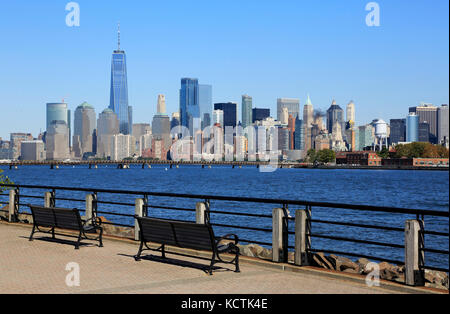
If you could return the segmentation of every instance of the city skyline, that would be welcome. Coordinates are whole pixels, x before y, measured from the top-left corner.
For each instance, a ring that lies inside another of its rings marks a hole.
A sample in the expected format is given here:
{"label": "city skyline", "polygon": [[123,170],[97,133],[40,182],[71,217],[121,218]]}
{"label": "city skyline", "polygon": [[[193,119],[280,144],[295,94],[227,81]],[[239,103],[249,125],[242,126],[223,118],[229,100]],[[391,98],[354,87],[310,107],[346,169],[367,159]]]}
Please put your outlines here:
{"label": "city skyline", "polygon": [[[56,27],[57,41],[62,39],[61,52],[51,50],[44,63],[49,74],[35,86],[27,85],[27,93],[14,93],[21,85],[17,84],[18,74],[23,74],[23,70],[12,72],[13,67],[19,59],[15,55],[6,67],[6,74],[12,79],[5,84],[13,88],[3,91],[5,95],[2,101],[2,114],[5,118],[0,128],[0,137],[7,139],[10,132],[31,132],[34,136],[45,129],[45,115],[40,108],[47,103],[58,102],[64,98],[72,113],[79,104],[87,101],[99,112],[108,107],[109,100],[108,75],[111,71],[107,56],[114,47],[117,39],[116,27],[120,16],[122,28],[122,45],[129,55],[128,66],[130,104],[134,109],[135,123],[150,122],[155,112],[155,99],[158,94],[166,95],[167,113],[178,112],[179,79],[183,77],[194,77],[213,86],[214,91],[212,103],[237,102],[239,121],[241,116],[240,99],[245,94],[252,96],[254,108],[270,108],[273,117],[278,98],[299,98],[301,107],[305,104],[307,92],[311,95],[316,108],[326,110],[334,98],[343,109],[350,100],[354,100],[358,112],[356,122],[357,126],[368,123],[375,118],[385,119],[405,118],[404,108],[419,105],[421,101],[439,106],[448,103],[448,59],[435,56],[432,63],[430,54],[448,55],[448,29],[438,25],[448,22],[448,16],[441,14],[439,7],[448,8],[448,3],[442,3],[419,13],[431,16],[440,15],[441,22],[432,21],[412,39],[414,29],[407,31],[403,29],[405,37],[401,41],[410,46],[424,41],[428,33],[441,34],[444,39],[438,43],[428,41],[430,46],[426,53],[422,51],[420,61],[412,75],[408,66],[412,60],[412,56],[403,61],[398,55],[407,52],[390,41],[396,33],[394,29],[401,22],[392,20],[392,13],[399,14],[401,7],[416,16],[423,3],[403,7],[379,1],[384,13],[380,29],[369,28],[363,23],[366,12],[362,1],[346,7],[344,16],[355,18],[342,26],[338,23],[340,43],[337,39],[332,40],[335,48],[343,49],[342,44],[352,42],[352,58],[339,53],[327,63],[318,67],[318,62],[323,61],[326,55],[323,49],[316,58],[304,49],[297,53],[287,52],[287,60],[280,60],[281,54],[267,60],[266,69],[255,71],[256,62],[251,68],[242,67],[249,59],[246,51],[231,55],[237,63],[227,72],[223,72],[223,53],[217,54],[217,46],[211,47],[212,56],[207,58],[201,53],[193,64],[180,66],[177,54],[172,51],[162,56],[163,48],[157,49],[157,35],[152,49],[144,50],[148,45],[135,37],[141,32],[129,15],[136,12],[128,8],[118,16],[108,10],[98,22],[93,23],[93,15],[100,7],[80,0],[82,18],[80,28],[70,28],[57,19],[40,26],[45,35],[42,43],[36,46],[42,49],[49,42],[53,32],[49,27]],[[379,63],[388,56],[368,51],[365,58],[358,54],[362,48],[376,48],[375,44],[380,42],[382,33],[387,36],[384,46],[396,48],[389,62],[395,62],[403,71],[389,70],[386,74],[371,68],[369,61],[366,72],[353,67],[354,74],[342,68],[354,65],[355,60],[362,66],[366,60]],[[318,14],[322,9],[325,16],[329,16],[331,8],[341,12],[335,3],[321,7],[288,3],[280,8],[302,8]],[[256,9],[253,18],[258,23],[271,6],[265,2],[256,8],[252,3],[244,3],[246,9]],[[67,14],[59,6],[44,1],[41,7],[32,7],[38,10],[48,9],[50,14]],[[280,79],[275,76],[265,75],[266,83],[260,84],[261,71],[274,75],[273,64],[281,65],[285,75]],[[90,45],[88,49],[65,52],[70,46],[86,40]],[[234,28],[228,32],[221,29],[227,40],[223,43],[239,43],[243,38],[233,40]],[[28,76],[22,77],[24,84],[38,72],[42,65],[35,63]],[[393,91],[392,81],[382,82],[393,74],[400,80],[400,88]],[[312,75],[313,68],[301,72],[306,61],[317,65],[317,74]],[[22,47],[8,33],[4,41],[11,46]],[[356,41],[363,33],[367,40],[375,40],[372,47],[367,41],[362,46]],[[255,70],[245,75],[231,75],[240,65],[243,70]],[[160,66],[150,67],[155,62],[160,62],[163,66],[174,63],[167,71],[160,71]],[[16,10],[23,8],[23,2],[16,4],[6,4],[7,9]],[[61,70],[63,75],[56,82],[47,76]],[[13,116],[21,110],[24,123],[19,125]],[[271,36],[287,30],[284,24],[275,28]],[[317,35],[317,30],[307,33],[303,30],[301,34],[310,39]],[[309,41],[307,47],[317,49],[317,42]],[[273,52],[274,46],[266,45],[266,53]],[[88,34],[95,25],[100,29],[93,34]],[[150,74],[147,79],[142,79],[142,70]],[[356,76],[363,79],[364,84],[356,84]],[[425,81],[422,74],[435,73]],[[357,26],[356,32],[350,32],[348,26]],[[288,38],[282,37],[280,43],[289,43]],[[195,46],[196,41],[187,43],[189,48]],[[215,61],[218,66],[205,70]],[[334,74],[338,74],[339,79],[329,80]],[[2,22],[8,21],[15,25],[6,15]],[[93,37],[101,34],[102,38],[95,41]],[[324,31],[329,24],[325,23],[320,29]],[[169,47],[169,42],[163,41],[164,48]],[[333,22],[343,22],[340,16]],[[342,66],[336,65],[337,61],[344,61]],[[92,77],[86,77],[86,73],[94,73]],[[18,33],[23,34],[23,28],[19,27]],[[26,37],[32,45],[34,39]],[[304,16],[306,20],[313,22],[310,17]],[[179,9],[170,12],[177,15]],[[217,4],[212,7],[214,15]],[[317,19],[323,23],[324,16]],[[1,52],[7,56],[12,52]],[[148,24],[141,28],[148,30]],[[350,77],[344,85],[345,77]],[[150,59],[146,63],[143,57]],[[30,17],[26,10],[25,17]],[[414,84],[407,84],[412,80]]]}

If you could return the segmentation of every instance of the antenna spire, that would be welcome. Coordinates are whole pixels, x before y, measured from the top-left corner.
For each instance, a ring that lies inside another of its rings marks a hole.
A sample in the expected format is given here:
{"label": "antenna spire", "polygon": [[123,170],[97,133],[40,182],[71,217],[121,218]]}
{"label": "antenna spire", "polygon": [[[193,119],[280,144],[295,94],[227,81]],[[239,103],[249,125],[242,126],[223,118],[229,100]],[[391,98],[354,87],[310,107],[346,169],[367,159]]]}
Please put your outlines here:
{"label": "antenna spire", "polygon": [[120,21],[118,24],[118,49],[120,52]]}

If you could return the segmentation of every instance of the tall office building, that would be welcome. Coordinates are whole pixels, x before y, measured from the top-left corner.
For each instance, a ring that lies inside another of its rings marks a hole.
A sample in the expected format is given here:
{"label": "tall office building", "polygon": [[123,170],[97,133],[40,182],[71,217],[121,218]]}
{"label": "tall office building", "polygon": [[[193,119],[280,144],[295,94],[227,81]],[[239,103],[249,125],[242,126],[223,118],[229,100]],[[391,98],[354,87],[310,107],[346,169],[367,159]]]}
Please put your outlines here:
{"label": "tall office building", "polygon": [[449,109],[448,105],[444,104],[438,109],[438,143],[447,147],[448,149],[449,145]]}
{"label": "tall office building", "polygon": [[390,122],[390,145],[399,143],[407,141],[406,140],[406,119],[391,119]]}
{"label": "tall office building", "polygon": [[299,117],[297,117],[295,121],[294,143],[294,149],[297,150],[304,150],[305,148],[305,133],[304,135],[305,129],[303,124],[303,120],[299,119]]}
{"label": "tall office building", "polygon": [[111,152],[112,142],[113,136],[119,134],[119,121],[116,114],[109,108],[100,113],[97,122],[97,156],[101,158],[107,158],[112,156],[112,150]]}
{"label": "tall office building", "polygon": [[64,160],[70,158],[69,141],[69,131],[67,123],[64,121],[53,121],[49,127],[47,132],[46,139],[46,160]]}
{"label": "tall office building", "polygon": [[233,127],[233,128],[237,126],[237,104],[235,103],[230,102],[226,103],[218,103],[214,104],[214,110],[222,110],[223,112],[223,124],[224,132],[226,132],[225,128],[228,127]]}
{"label": "tall office building", "polygon": [[429,141],[434,144],[438,144],[438,107],[434,106],[431,104],[422,103],[416,107],[410,107],[409,110],[410,113],[415,113],[419,118],[419,123],[428,123],[430,128],[430,137]]}
{"label": "tall office building", "polygon": [[110,104],[109,108],[116,114],[119,120],[119,131],[123,134],[130,134],[132,130],[132,113],[131,115],[132,107],[128,103],[128,95],[127,72],[126,54],[120,47],[120,26],[119,24],[118,41],[118,49],[114,51],[112,56],[111,75],[110,98]]}
{"label": "tall office building", "polygon": [[157,108],[157,113],[158,115],[163,114],[163,115],[166,114],[166,106],[165,95],[160,95],[162,94],[158,95]]}
{"label": "tall office building", "polygon": [[413,112],[411,112],[406,119],[406,141],[409,142],[417,142],[419,139],[419,116]]}
{"label": "tall office building", "polygon": [[31,141],[22,141],[21,144],[21,160],[28,161],[41,161],[45,160],[45,149],[44,142],[41,140],[35,140]]}
{"label": "tall office building", "polygon": [[132,157],[135,153],[135,139],[132,135],[117,134],[113,135],[111,147],[111,159],[115,161],[120,161],[126,158]]}
{"label": "tall office building", "polygon": [[281,112],[281,116],[280,116],[279,120],[283,125],[287,125],[288,123],[289,116],[293,116],[289,114],[288,108],[284,107],[283,107]]}
{"label": "tall office building", "polygon": [[73,150],[76,157],[82,157],[86,153],[93,153],[96,149],[94,146],[94,132],[96,128],[96,118],[95,109],[91,105],[86,102],[77,107],[74,117],[74,125],[73,146]]}
{"label": "tall office building", "polygon": [[346,122],[351,122],[355,123],[355,105],[353,101],[349,101],[351,102],[347,105],[346,112]]}
{"label": "tall office building", "polygon": [[335,125],[340,123],[340,127],[341,133],[344,129],[345,131],[344,113],[342,108],[338,105],[337,105],[335,100],[334,99],[330,107],[327,111],[327,129],[330,134],[332,133],[335,128],[336,130]]}
{"label": "tall office building", "polygon": [[213,122],[212,120],[213,125],[220,125],[223,129],[224,125],[224,114],[223,110],[214,110],[213,113]]}
{"label": "tall office building", "polygon": [[[162,140],[164,145],[164,150],[167,151],[169,150],[172,144],[171,135],[171,124],[169,116],[164,113],[159,113],[153,117],[152,124],[152,133],[153,139],[158,140]],[[159,102],[160,98],[158,98],[158,112],[160,104]]]}
{"label": "tall office building", "polygon": [[252,111],[252,123],[254,123],[257,121],[262,121],[269,117],[270,117],[270,109],[257,108],[253,108]]}
{"label": "tall office building", "polygon": [[33,136],[29,133],[11,133],[10,136],[10,147],[12,154],[12,159],[18,159],[21,155],[21,143],[24,141],[28,141],[33,140]]}
{"label": "tall office building", "polygon": [[172,112],[172,117],[170,126],[171,130],[181,125],[180,120],[180,113],[178,112],[174,112],[173,114]]}
{"label": "tall office building", "polygon": [[253,119],[252,120],[253,110],[252,111],[253,104],[252,97],[247,95],[243,95],[242,98],[242,126],[244,129],[249,126],[251,126]]}
{"label": "tall office building", "polygon": [[202,130],[206,127],[211,125],[212,111],[213,104],[212,103],[212,86],[210,85],[199,84],[199,104],[201,123],[201,128]]}
{"label": "tall office building", "polygon": [[299,116],[300,108],[300,101],[299,99],[289,98],[280,98],[278,99],[277,100],[277,117],[278,121],[281,121],[281,117],[283,108],[287,108],[288,110],[288,115],[292,115],[295,119]]}
{"label": "tall office building", "polygon": [[426,122],[422,123],[419,123],[418,134],[418,141],[421,142],[429,142],[430,140],[430,125]]}
{"label": "tall office building", "polygon": [[180,101],[180,121],[182,126],[188,128],[192,136],[195,129],[199,129],[201,126],[200,116],[199,95],[199,88],[198,79],[192,78],[181,78]]}
{"label": "tall office building", "polygon": [[357,127],[355,130],[355,149],[352,151],[362,151],[367,147],[372,147],[375,140],[374,132],[374,128],[371,124],[367,124],[367,125]]}
{"label": "tall office building", "polygon": [[305,105],[304,106],[303,116],[304,134],[305,140],[304,149],[307,151],[312,148],[313,148],[312,141],[312,125],[314,122],[314,109],[309,94]]}

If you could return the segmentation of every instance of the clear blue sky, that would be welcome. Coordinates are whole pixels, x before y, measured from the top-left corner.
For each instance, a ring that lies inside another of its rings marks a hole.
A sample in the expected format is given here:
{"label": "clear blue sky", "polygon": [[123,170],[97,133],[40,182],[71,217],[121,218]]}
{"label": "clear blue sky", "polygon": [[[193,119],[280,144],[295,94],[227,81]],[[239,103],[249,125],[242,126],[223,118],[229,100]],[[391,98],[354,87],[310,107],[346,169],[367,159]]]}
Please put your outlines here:
{"label": "clear blue sky", "polygon": [[424,101],[438,105],[449,102],[449,9],[447,0],[389,0],[377,1],[381,9],[381,26],[369,28],[365,25],[367,1],[356,0],[290,1],[243,0],[140,1],[98,0],[78,0],[81,10],[80,27],[70,28],[65,25],[67,1],[53,0],[25,1],[2,1],[0,8],[0,55],[2,62],[0,76],[0,136],[8,140],[10,132],[32,132],[34,136],[45,129],[45,103],[61,101],[65,97],[71,110],[84,101],[91,103],[98,113],[109,105],[109,94],[111,54],[117,43],[117,22],[121,21],[122,47],[126,52],[128,60],[129,100],[134,109],[134,122],[150,122],[156,110],[157,94],[166,94],[168,113],[178,110],[180,77],[198,77],[201,83],[213,85],[213,102],[235,101],[241,104],[241,95],[246,93],[254,97],[254,106],[271,108],[276,116],[276,100],[279,96],[300,98],[302,108],[308,92],[316,108],[327,109],[334,97],[343,108],[351,100],[355,100],[358,125],[367,123],[376,118],[390,119],[406,116],[409,107]]}

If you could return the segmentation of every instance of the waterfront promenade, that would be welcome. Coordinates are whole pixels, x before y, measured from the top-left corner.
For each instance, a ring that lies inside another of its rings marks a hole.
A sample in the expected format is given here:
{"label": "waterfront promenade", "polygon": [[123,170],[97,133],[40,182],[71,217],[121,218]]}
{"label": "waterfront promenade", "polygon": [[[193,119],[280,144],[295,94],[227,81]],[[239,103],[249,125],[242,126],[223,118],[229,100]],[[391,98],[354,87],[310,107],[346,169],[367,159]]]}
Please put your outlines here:
{"label": "waterfront promenade", "polygon": [[[140,262],[136,262],[133,257],[137,251],[137,243],[129,240],[106,237],[104,241],[105,247],[100,249],[89,241],[79,250],[74,250],[73,245],[62,240],[71,239],[58,237],[60,240],[46,240],[46,235],[40,235],[32,242],[27,241],[32,226],[19,224],[11,224],[0,222],[0,263],[2,270],[0,274],[0,294],[32,294],[37,293],[54,294],[58,293],[107,294],[147,293],[152,294],[338,294],[420,293],[440,293],[439,291],[427,288],[414,288],[382,281],[380,287],[367,287],[364,277],[330,272],[308,267],[297,267],[285,264],[277,264],[255,260],[250,258],[242,258],[241,267],[242,272],[238,274],[227,270],[228,265],[219,265],[213,276],[209,276],[202,270],[209,262],[184,256],[168,254],[170,264],[158,258],[144,259]],[[66,265],[73,262],[78,263],[80,267],[80,287],[70,287],[66,285],[66,277],[70,272],[66,270]],[[193,256],[199,252],[185,251],[184,253]]]}

